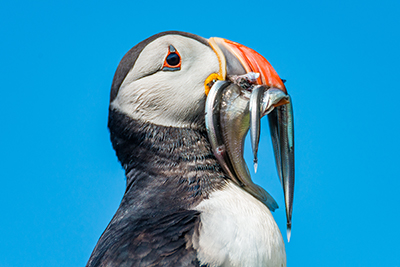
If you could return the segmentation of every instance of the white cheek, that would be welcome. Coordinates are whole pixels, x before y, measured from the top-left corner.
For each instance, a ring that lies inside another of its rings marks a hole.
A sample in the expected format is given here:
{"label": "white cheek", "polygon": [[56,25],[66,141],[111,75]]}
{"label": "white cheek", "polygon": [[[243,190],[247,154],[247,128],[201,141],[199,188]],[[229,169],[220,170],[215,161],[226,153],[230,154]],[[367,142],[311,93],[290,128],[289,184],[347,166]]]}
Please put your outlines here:
{"label": "white cheek", "polygon": [[209,266],[264,266],[279,267],[286,266],[286,257],[283,239],[271,213],[267,207],[246,192],[230,182],[223,190],[217,191],[211,194],[209,199],[202,201],[195,209],[201,212],[201,226],[197,243],[198,257],[202,264],[209,264]]}
{"label": "white cheek", "polygon": [[156,75],[146,77],[138,80],[130,84],[122,85],[117,96],[111,104],[112,107],[120,111],[134,119],[145,121],[164,126],[185,127],[189,127],[192,123],[193,117],[204,111],[204,103],[205,99],[204,86],[193,84],[193,80],[185,83],[184,79],[172,79],[176,82],[180,80],[180,84],[171,84],[171,73],[165,73],[161,72]]}

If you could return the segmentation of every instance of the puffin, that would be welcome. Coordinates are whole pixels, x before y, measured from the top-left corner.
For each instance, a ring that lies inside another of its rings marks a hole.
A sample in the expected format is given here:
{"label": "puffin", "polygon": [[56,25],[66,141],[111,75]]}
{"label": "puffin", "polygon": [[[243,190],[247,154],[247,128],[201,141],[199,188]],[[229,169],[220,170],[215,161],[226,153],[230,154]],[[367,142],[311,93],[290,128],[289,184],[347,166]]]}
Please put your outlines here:
{"label": "puffin", "polygon": [[126,189],[118,209],[98,241],[87,263],[86,267],[151,266],[205,266],[210,267],[259,266],[286,267],[286,256],[284,240],[271,212],[278,208],[277,203],[264,189],[252,182],[248,168],[243,158],[244,140],[250,130],[255,169],[258,163],[257,152],[260,135],[260,119],[268,114],[271,135],[277,168],[283,189],[286,209],[288,239],[290,235],[294,179],[293,109],[284,82],[265,58],[252,49],[227,39],[214,37],[208,39],[189,33],[177,31],[167,31],[152,36],[139,43],[127,52],[118,65],[111,85],[108,124],[112,146],[126,174]]}

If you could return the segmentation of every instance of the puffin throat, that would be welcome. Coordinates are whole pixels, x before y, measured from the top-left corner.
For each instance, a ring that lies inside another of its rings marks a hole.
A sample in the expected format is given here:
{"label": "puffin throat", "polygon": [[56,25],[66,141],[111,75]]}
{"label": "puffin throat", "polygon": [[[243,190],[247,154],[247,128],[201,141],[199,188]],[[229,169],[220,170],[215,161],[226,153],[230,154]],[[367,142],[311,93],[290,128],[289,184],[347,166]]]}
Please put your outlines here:
{"label": "puffin throat", "polygon": [[118,158],[125,170],[127,181],[126,194],[133,186],[137,190],[152,192],[151,187],[161,197],[163,196],[168,199],[180,199],[179,203],[185,203],[190,206],[208,197],[209,193],[222,187],[226,182],[226,177],[220,165],[216,159],[209,144],[206,129],[200,129],[168,127],[148,123],[135,120],[118,111],[110,109],[109,124],[112,145],[116,152]]}

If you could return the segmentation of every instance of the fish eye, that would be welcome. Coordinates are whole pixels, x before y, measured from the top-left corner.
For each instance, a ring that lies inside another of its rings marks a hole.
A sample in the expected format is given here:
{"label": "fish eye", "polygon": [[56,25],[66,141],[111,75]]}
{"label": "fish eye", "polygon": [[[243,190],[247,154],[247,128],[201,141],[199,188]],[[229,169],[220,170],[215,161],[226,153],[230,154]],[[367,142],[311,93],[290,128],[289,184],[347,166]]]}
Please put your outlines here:
{"label": "fish eye", "polygon": [[162,70],[167,71],[175,71],[180,70],[181,64],[181,58],[177,50],[171,45],[169,45],[169,48],[167,57],[165,59],[164,64]]}

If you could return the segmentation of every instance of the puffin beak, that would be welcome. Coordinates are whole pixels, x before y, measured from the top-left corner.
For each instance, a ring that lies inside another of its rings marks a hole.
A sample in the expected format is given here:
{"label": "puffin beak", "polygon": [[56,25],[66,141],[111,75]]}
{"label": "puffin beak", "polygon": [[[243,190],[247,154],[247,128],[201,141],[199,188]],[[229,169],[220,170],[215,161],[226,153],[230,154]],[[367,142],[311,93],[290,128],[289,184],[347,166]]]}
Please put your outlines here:
{"label": "puffin beak", "polygon": [[206,105],[206,125],[210,141],[215,155],[228,176],[237,184],[264,203],[273,211],[278,206],[273,198],[264,190],[252,182],[247,166],[243,158],[244,140],[249,128],[254,159],[254,167],[256,172],[258,163],[257,156],[260,133],[260,120],[263,116],[268,115],[271,135],[278,174],[283,188],[285,201],[287,222],[287,236],[290,241],[294,186],[294,134],[292,101],[283,82],[269,62],[257,52],[243,45],[221,38],[210,38],[209,43],[217,55],[220,66],[219,74],[212,76],[213,82],[205,81],[213,86],[209,89]]}

